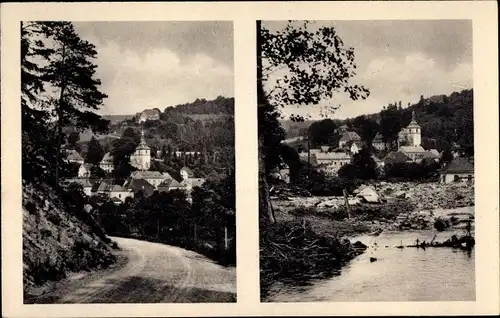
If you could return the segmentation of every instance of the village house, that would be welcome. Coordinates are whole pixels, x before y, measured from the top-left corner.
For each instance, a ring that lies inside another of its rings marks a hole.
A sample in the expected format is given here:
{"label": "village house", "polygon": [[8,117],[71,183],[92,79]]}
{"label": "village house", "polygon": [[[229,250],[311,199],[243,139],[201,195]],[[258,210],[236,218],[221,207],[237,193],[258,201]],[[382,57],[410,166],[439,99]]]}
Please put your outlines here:
{"label": "village house", "polygon": [[380,151],[382,151],[386,149],[386,145],[384,141],[383,137],[381,133],[377,133],[373,140],[372,141],[372,146],[376,149]]}
{"label": "village house", "polygon": [[131,179],[127,184],[125,187],[129,189],[134,193],[134,198],[140,192],[141,192],[147,197],[152,195],[155,191],[155,187],[152,185],[147,181],[143,179]]}
{"label": "village house", "polygon": [[412,161],[408,156],[401,152],[397,151],[392,151],[383,158],[384,165],[392,164],[401,163],[413,162]]}
{"label": "village house", "polygon": [[173,190],[182,190],[184,189],[182,185],[176,180],[172,178],[170,179],[166,179],[161,183],[159,184],[157,188],[159,192],[167,192]]}
{"label": "village house", "polygon": [[185,179],[180,182],[181,185],[188,193],[192,191],[192,189],[196,187],[200,187],[205,183],[205,179],[201,178],[187,178],[189,179]]}
{"label": "village house", "polygon": [[133,190],[129,188],[125,188],[119,185],[113,185],[110,190],[110,191],[109,195],[111,199],[116,198],[118,198],[121,202],[125,202],[126,198],[130,197],[133,198],[134,196]]}
{"label": "village house", "polygon": [[140,123],[150,120],[159,120],[160,118],[161,112],[159,109],[155,108],[153,109],[147,109],[138,115],[137,120]]}
{"label": "village house", "polygon": [[441,176],[441,183],[461,182],[465,181],[472,182],[474,179],[474,165],[466,158],[462,157],[458,157],[453,159],[449,165],[442,171]]}
{"label": "village house", "polygon": [[78,171],[78,177],[82,178],[86,178],[90,177],[91,173],[91,169],[93,166],[92,164],[84,163],[85,164],[81,164]]}
{"label": "village house", "polygon": [[75,150],[68,150],[66,151],[67,155],[66,158],[66,162],[80,164],[84,164],[84,160],[82,156]]}
{"label": "village house", "polygon": [[361,141],[361,138],[356,132],[352,131],[345,131],[339,141],[339,148],[344,148],[349,142],[356,141]]}
{"label": "village house", "polygon": [[329,175],[336,175],[342,166],[351,162],[351,154],[344,152],[330,152],[326,153],[319,153],[315,155],[316,162],[320,169],[322,171]]}
{"label": "village house", "polygon": [[157,171],[133,171],[130,176],[128,180],[125,182],[125,186],[129,182],[134,179],[143,179],[145,180],[155,188],[160,184],[167,178],[171,178],[169,174],[164,174]]}
{"label": "village house", "polygon": [[111,173],[114,169],[113,156],[109,152],[104,155],[99,164],[99,167],[104,171],[108,173]]}
{"label": "village house", "polygon": [[[299,159],[303,162],[308,163],[308,162],[313,166],[317,166],[318,164],[315,153],[312,152],[308,153],[309,152],[302,152],[300,153],[299,154]],[[316,152],[316,153],[320,153],[318,152],[320,151]],[[312,148],[311,151],[313,150]]]}
{"label": "village house", "polygon": [[72,178],[70,179],[65,179],[63,183],[67,185],[72,183],[76,183],[82,185],[83,189],[83,191],[87,196],[91,196],[92,192],[92,184],[89,180],[88,178]]}

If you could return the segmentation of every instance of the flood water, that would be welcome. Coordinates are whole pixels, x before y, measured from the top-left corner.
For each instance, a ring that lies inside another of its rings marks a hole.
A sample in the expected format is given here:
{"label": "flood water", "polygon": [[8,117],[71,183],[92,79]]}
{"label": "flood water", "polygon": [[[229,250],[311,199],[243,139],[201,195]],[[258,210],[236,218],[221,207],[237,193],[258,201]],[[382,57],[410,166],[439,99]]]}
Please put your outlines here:
{"label": "flood water", "polygon": [[[358,240],[369,246],[365,253],[359,256],[343,269],[340,275],[332,278],[313,282],[312,286],[304,287],[284,287],[271,297],[270,301],[277,302],[352,301],[475,301],[475,255],[474,250],[468,252],[463,250],[448,248],[428,248],[424,249],[410,248],[399,249],[395,246],[415,244],[415,240],[430,242],[436,233],[436,242],[444,241],[455,233],[464,234],[459,230],[445,232],[427,231],[384,232],[378,236],[361,236],[352,238],[353,243]],[[376,262],[370,262],[370,257],[378,258]]]}

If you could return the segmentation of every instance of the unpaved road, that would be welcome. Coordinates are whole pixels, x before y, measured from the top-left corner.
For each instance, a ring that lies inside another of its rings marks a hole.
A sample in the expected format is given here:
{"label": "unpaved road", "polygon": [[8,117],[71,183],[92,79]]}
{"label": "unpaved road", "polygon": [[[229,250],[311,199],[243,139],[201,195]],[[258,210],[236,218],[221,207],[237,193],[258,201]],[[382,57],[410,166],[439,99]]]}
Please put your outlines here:
{"label": "unpaved road", "polygon": [[141,303],[232,302],[236,301],[236,275],[234,267],[225,268],[197,253],[180,248],[162,244],[124,238],[112,237],[118,244],[121,249],[119,257],[121,264],[113,268],[85,276],[75,275],[54,285],[53,290],[29,302],[31,303]]}

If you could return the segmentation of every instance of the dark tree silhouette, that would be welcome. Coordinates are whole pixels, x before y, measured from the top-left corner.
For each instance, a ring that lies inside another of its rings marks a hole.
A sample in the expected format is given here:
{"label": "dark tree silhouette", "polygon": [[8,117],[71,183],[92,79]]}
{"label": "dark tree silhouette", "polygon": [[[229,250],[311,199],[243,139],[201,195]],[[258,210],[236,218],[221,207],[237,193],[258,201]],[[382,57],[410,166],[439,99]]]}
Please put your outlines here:
{"label": "dark tree silhouette", "polygon": [[[291,21],[284,30],[272,33],[262,25],[261,21],[257,21],[257,86],[259,126],[265,125],[266,113],[273,113],[280,107],[284,105],[317,105],[321,102],[333,97],[338,91],[344,91],[354,100],[368,96],[369,92],[363,87],[356,85],[351,85],[351,80],[355,74],[354,52],[353,48],[346,48],[333,27],[321,27],[314,31],[309,30],[307,21],[299,26],[294,25]],[[267,161],[265,148],[266,139],[274,137],[265,134],[266,130],[259,130],[259,210],[260,220],[264,223],[274,223],[275,219],[270,200],[268,187],[265,174]],[[275,82],[269,82],[271,74],[278,69],[286,71],[284,75]],[[291,119],[303,121],[303,117],[292,114]],[[337,107],[327,107],[326,112],[334,111]]]}

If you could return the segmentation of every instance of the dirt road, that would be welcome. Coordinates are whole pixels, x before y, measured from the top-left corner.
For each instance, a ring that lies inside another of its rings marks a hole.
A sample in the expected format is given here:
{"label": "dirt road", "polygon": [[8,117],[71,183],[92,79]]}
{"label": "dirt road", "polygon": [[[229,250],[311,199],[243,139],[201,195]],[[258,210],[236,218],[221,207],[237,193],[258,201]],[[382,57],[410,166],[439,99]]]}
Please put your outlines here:
{"label": "dirt road", "polygon": [[176,247],[132,239],[112,237],[122,250],[120,254],[121,266],[85,276],[75,275],[55,285],[52,291],[34,300],[35,303],[142,303],[233,302],[236,298],[236,279],[235,268],[226,268],[216,264],[202,255]]}

